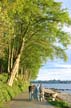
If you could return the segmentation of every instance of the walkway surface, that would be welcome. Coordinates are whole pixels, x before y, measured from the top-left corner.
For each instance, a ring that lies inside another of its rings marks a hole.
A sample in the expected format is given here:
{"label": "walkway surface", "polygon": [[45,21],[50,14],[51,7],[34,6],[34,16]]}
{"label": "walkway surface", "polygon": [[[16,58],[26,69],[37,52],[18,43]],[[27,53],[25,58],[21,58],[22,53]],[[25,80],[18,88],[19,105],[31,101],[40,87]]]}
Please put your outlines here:
{"label": "walkway surface", "polygon": [[9,102],[6,104],[5,104],[3,108],[56,108],[54,107],[47,102],[40,102],[36,101],[32,100],[34,101],[29,101],[28,98],[28,93],[26,92],[24,93],[23,93],[15,98],[10,102]]}

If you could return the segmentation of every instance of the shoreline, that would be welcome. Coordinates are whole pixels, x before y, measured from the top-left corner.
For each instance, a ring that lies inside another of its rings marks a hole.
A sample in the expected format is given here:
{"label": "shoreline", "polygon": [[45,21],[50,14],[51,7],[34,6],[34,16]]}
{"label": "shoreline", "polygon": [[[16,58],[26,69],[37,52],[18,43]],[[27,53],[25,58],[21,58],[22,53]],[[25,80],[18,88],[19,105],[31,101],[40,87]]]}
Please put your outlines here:
{"label": "shoreline", "polygon": [[57,92],[59,97],[62,99],[63,99],[63,101],[67,102],[71,107],[71,94],[67,93],[59,92]]}
{"label": "shoreline", "polygon": [[71,108],[71,94],[69,93],[62,92],[58,90],[45,88],[45,92],[49,94],[57,94],[57,97],[64,101],[68,103]]}

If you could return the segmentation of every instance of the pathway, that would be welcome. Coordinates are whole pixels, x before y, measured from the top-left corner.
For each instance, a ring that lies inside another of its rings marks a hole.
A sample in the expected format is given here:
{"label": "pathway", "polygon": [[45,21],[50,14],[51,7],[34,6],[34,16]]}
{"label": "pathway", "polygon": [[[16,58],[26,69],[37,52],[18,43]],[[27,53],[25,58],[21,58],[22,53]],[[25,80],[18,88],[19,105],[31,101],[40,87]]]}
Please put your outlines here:
{"label": "pathway", "polygon": [[23,93],[15,98],[10,102],[9,102],[6,104],[5,105],[3,108],[56,108],[54,107],[47,102],[40,102],[36,101],[32,100],[34,101],[29,101],[28,98],[28,93],[24,92],[26,93]]}

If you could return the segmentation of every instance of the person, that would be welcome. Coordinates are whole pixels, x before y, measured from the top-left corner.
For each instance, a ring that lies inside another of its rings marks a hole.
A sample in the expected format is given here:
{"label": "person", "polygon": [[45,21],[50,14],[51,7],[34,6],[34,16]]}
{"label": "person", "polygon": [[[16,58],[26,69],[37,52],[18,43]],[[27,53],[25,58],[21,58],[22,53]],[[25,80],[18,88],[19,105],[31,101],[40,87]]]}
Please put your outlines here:
{"label": "person", "polygon": [[29,100],[32,100],[33,98],[33,85],[31,83],[28,88],[29,92]]}
{"label": "person", "polygon": [[39,88],[36,84],[34,87],[34,98],[35,100],[39,100]]}
{"label": "person", "polygon": [[40,100],[40,98],[41,86],[42,85],[38,84],[35,86],[34,95],[36,100],[37,99],[39,102]]}
{"label": "person", "polygon": [[44,101],[44,88],[42,88],[42,91],[40,93],[40,101]]}
{"label": "person", "polygon": [[40,101],[44,101],[44,89],[40,83],[39,92]]}
{"label": "person", "polygon": [[40,85],[38,85],[40,84],[36,85],[36,92],[35,96],[36,94],[36,98],[39,102],[40,100],[40,93],[39,89]]}

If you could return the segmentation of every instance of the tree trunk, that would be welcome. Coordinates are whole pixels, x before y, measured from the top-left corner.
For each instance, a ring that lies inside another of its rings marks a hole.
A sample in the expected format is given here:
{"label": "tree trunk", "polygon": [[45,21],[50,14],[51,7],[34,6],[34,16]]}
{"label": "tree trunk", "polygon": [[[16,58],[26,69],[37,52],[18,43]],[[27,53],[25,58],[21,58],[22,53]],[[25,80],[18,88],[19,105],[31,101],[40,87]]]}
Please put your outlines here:
{"label": "tree trunk", "polygon": [[13,57],[14,47],[14,45],[12,49],[11,60],[11,70],[13,66]]}
{"label": "tree trunk", "polygon": [[8,85],[11,86],[12,86],[13,82],[15,78],[15,76],[19,68],[20,57],[20,53],[17,58],[13,68],[11,74],[11,76],[8,82]]}
{"label": "tree trunk", "polygon": [[24,81],[30,81],[31,77],[31,75],[28,69],[26,69],[23,76]]}
{"label": "tree trunk", "polygon": [[9,80],[8,81],[8,85],[11,86],[12,86],[14,80],[17,73],[18,73],[20,60],[21,55],[24,48],[24,44],[25,40],[23,37],[23,41],[21,46],[20,53],[19,53],[15,62],[13,68],[11,72],[11,76]]}
{"label": "tree trunk", "polygon": [[23,76],[25,83],[27,80],[27,72],[26,70]]}
{"label": "tree trunk", "polygon": [[8,71],[9,75],[10,73],[11,64],[10,66],[11,63],[11,45],[9,43],[9,52],[8,63]]}

